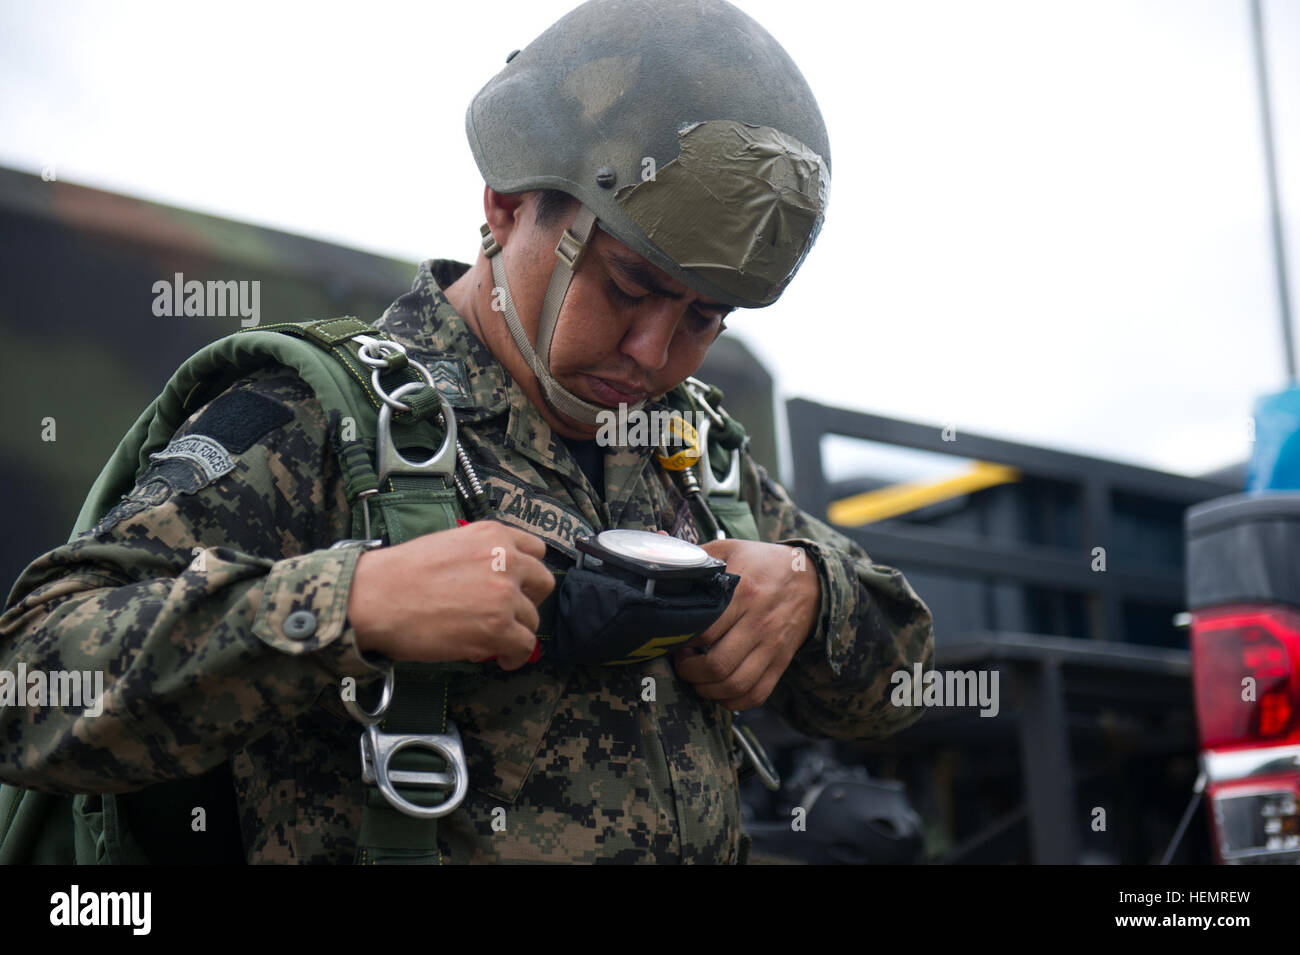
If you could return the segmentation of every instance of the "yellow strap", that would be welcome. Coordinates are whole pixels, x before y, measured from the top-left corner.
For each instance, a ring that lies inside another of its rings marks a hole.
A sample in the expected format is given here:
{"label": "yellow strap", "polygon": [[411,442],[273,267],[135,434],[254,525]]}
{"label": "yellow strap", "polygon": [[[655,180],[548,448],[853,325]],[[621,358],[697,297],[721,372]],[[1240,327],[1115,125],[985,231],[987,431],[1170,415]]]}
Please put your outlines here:
{"label": "yellow strap", "polygon": [[826,511],[830,522],[843,526],[858,526],[913,511],[931,504],[1000,484],[1014,482],[1020,480],[1020,471],[1014,468],[989,462],[976,461],[970,472],[936,482],[906,482],[867,492],[832,502]]}

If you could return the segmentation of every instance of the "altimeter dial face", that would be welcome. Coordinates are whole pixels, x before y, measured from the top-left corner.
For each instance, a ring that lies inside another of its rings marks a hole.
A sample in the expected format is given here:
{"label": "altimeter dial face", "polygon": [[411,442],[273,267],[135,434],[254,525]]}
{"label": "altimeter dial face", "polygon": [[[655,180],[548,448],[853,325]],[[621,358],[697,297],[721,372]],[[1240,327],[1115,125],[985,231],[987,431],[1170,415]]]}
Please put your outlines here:
{"label": "altimeter dial face", "polygon": [[690,542],[649,531],[620,529],[600,532],[594,538],[579,538],[575,545],[581,552],[624,569],[651,577],[703,576],[715,573],[725,568],[725,563],[711,556],[702,548]]}

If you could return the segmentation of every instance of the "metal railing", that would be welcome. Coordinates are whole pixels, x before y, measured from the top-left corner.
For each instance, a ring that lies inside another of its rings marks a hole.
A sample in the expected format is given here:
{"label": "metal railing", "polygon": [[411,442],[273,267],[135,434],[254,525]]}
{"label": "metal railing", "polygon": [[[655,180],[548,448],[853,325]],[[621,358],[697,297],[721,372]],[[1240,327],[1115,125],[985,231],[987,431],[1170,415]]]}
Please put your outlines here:
{"label": "metal railing", "polygon": [[[1015,583],[1084,596],[1090,640],[986,628],[980,620],[936,620],[936,628],[950,631],[936,649],[935,669],[998,669],[1009,677],[1008,719],[998,725],[1017,752],[1024,798],[1013,812],[984,826],[949,857],[953,861],[1003,861],[1023,833],[1037,863],[1078,863],[1084,836],[1076,789],[1088,771],[1072,759],[1071,739],[1100,699],[1160,733],[1151,713],[1191,706],[1187,649],[1134,646],[1124,641],[1123,608],[1125,601],[1184,606],[1180,522],[1160,530],[1174,546],[1175,562],[1137,559],[1128,548],[1114,548],[1117,494],[1153,501],[1174,515],[1193,503],[1241,491],[1236,486],[966,433],[948,442],[938,427],[843,410],[796,398],[786,403],[795,472],[794,493],[804,510],[826,521],[829,505],[847,491],[826,479],[822,456],[822,437],[835,435],[1014,467],[1025,485],[1040,481],[1065,485],[1074,502],[1054,517],[1079,522],[1068,537],[1071,547],[1015,541],[1014,534],[994,537],[894,518],[859,527],[834,526],[877,560],[911,574],[922,570],[950,577]],[[952,712],[880,743],[878,751],[929,757],[936,746],[961,745],[962,732],[981,728],[979,717]],[[1168,733],[1158,744],[1169,755],[1195,750],[1194,737]],[[1104,547],[1109,558],[1104,573],[1093,570],[1093,547]],[[1006,493],[1000,487],[974,493]]]}
{"label": "metal railing", "polygon": [[[1184,600],[1182,566],[1138,565],[1114,558],[1115,493],[1146,497],[1183,508],[1200,501],[1241,491],[1231,485],[963,432],[946,442],[939,427],[826,406],[800,398],[787,401],[787,416],[795,473],[793,494],[805,511],[826,521],[828,507],[838,494],[824,472],[821,441],[828,434],[1007,465],[1020,470],[1023,481],[1042,479],[1072,486],[1077,494],[1081,548],[1059,547],[1012,541],[894,519],[859,527],[835,527],[881,562],[909,571],[935,571],[958,577],[997,579],[1085,595],[1089,618],[1089,635],[1094,639],[1124,639],[1121,610],[1124,600],[1178,604]],[[1104,573],[1093,570],[1093,547],[1105,547],[1108,559]]]}

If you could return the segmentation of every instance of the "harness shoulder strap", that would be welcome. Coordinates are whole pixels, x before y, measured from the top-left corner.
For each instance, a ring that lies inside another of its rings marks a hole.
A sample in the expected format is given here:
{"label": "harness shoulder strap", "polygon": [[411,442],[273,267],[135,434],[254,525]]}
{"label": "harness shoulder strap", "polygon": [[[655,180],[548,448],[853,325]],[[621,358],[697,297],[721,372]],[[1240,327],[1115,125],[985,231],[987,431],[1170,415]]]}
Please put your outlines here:
{"label": "harness shoulder strap", "polygon": [[[386,434],[377,423],[387,397],[376,388],[381,372],[375,369],[373,352],[363,358],[358,346],[383,335],[352,318],[323,323],[292,323],[267,327],[329,350],[337,360],[330,368],[334,382],[345,372],[350,386],[343,391],[355,404],[338,410],[351,413],[353,429],[340,429],[340,456],[349,502],[353,509],[353,537],[383,538],[394,546],[428,533],[453,528],[465,518],[450,475],[437,476],[408,469],[379,481],[368,450],[391,439],[394,445],[437,447],[444,437],[404,426],[397,416],[390,417]],[[371,785],[364,789],[361,826],[355,856],[359,864],[439,864],[443,861],[437,843],[437,816],[416,816],[399,808],[376,784],[381,776],[409,806],[435,807],[443,800],[437,793],[396,780],[445,777],[451,772],[466,773],[463,755],[457,764],[427,743],[460,745],[447,715],[450,679],[465,666],[403,662],[393,665],[394,692],[381,722],[363,730],[363,771]],[[427,372],[423,387],[401,397],[411,406],[410,420],[427,425],[442,403]],[[409,381],[422,381],[403,359],[391,371],[407,370]],[[426,744],[396,748],[401,739],[423,739]],[[354,407],[362,393],[369,406]],[[445,427],[455,441],[450,419]],[[399,393],[400,383],[388,395]]]}
{"label": "harness shoulder strap", "polygon": [[[398,349],[389,350],[379,366],[362,358],[361,347],[368,341],[391,341],[388,335],[354,317],[249,328],[209,344],[186,361],[128,431],[96,479],[77,518],[71,538],[89,530],[132,487],[153,453],[162,449],[191,414],[238,379],[263,368],[279,365],[292,369],[308,384],[330,419],[339,419],[337,450],[353,519],[353,536],[359,536],[372,511],[376,521],[368,530],[397,544],[425,533],[455,527],[462,514],[454,487],[408,474],[391,475],[381,488],[370,454],[378,439],[377,413],[383,402],[375,384],[391,392],[405,384],[422,380]],[[129,834],[123,804],[145,797],[154,805],[167,803],[170,791],[194,787],[194,781],[184,780],[151,787],[139,794],[87,794],[62,798],[6,785],[0,786],[0,862],[129,863],[150,861],[150,853]],[[405,673],[406,693],[395,695],[388,719],[405,726],[437,712],[422,732],[446,730],[446,685],[438,682],[457,667],[416,667]],[[393,444],[436,447],[442,438],[432,419],[442,404],[430,380],[403,399],[409,410],[392,412]],[[422,826],[418,837],[406,830],[399,838],[422,847],[423,860],[438,853],[431,826]],[[200,781],[225,771],[221,766]]]}
{"label": "harness shoulder strap", "polygon": [[740,471],[741,455],[748,445],[749,439],[744,427],[720,406],[724,394],[718,389],[691,377],[666,397],[670,407],[686,416],[687,420],[694,423],[700,439],[700,460],[689,469],[688,483],[697,482],[700,493],[688,493],[688,499],[701,529],[716,525],[730,538],[757,541],[760,537],[755,514],[741,493]]}
{"label": "harness shoulder strap", "polygon": [[[355,525],[362,524],[358,501],[380,489],[372,466],[366,466],[377,436],[376,413],[383,403],[374,383],[383,376],[392,388],[422,380],[402,356],[392,358],[384,369],[364,363],[358,352],[366,340],[389,341],[388,335],[354,318],[346,318],[270,325],[247,329],[207,345],[184,363],[124,437],[95,482],[79,514],[72,538],[87,530],[133,486],[136,476],[148,465],[149,455],[161,449],[190,414],[240,377],[276,363],[294,370],[314,392],[329,418],[337,415],[342,425],[339,434],[340,461]],[[393,414],[394,441],[436,446],[439,436],[431,420],[441,405],[435,388],[422,388],[404,400],[411,410]],[[410,505],[419,495],[406,480],[384,489],[393,496],[373,504],[388,505],[387,514],[405,540],[431,530],[455,526],[456,514],[436,509],[433,526],[414,519]]]}

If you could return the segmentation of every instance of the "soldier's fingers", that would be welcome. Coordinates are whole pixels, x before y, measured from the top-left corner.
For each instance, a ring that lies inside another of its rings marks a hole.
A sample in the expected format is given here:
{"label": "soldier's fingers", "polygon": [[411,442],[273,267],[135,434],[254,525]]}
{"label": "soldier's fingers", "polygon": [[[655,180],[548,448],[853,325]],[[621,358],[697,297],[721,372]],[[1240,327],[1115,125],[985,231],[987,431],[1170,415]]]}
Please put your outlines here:
{"label": "soldier's fingers", "polygon": [[711,556],[724,561],[728,561],[728,557],[736,548],[738,541],[729,538],[718,540],[711,540],[703,542],[699,545]]}
{"label": "soldier's fingers", "polygon": [[510,632],[510,648],[496,655],[496,661],[502,670],[509,671],[517,670],[528,662],[537,646],[537,639],[536,634],[527,630],[522,626],[516,623]]}
{"label": "soldier's fingers", "polygon": [[733,594],[733,598],[720,616],[704,631],[693,641],[699,645],[710,646],[723,638],[736,624],[744,614],[746,607],[746,602],[743,598],[738,600]]}
{"label": "soldier's fingers", "polygon": [[766,654],[754,653],[746,657],[739,666],[723,680],[698,682],[694,684],[695,691],[704,698],[720,701],[726,701],[746,698],[761,681],[771,668]]}
{"label": "soldier's fingers", "polygon": [[747,621],[743,610],[738,612],[733,624],[722,637],[711,644],[706,654],[697,653],[690,645],[677,653],[677,672],[683,679],[693,683],[715,683],[729,678],[755,650],[761,642],[761,633]]}
{"label": "soldier's fingers", "polygon": [[768,698],[784,672],[785,668],[774,663],[762,676],[754,687],[736,697],[720,701],[721,705],[731,710],[741,711],[761,706]]}
{"label": "soldier's fingers", "polygon": [[519,529],[504,524],[499,525],[507,532],[509,539],[518,550],[540,561],[545,557],[546,544],[539,538]]}
{"label": "soldier's fingers", "polygon": [[530,598],[521,593],[515,600],[514,609],[514,616],[516,621],[527,629],[535,635],[540,625],[540,618],[537,606]]}
{"label": "soldier's fingers", "polygon": [[528,555],[522,554],[517,556],[517,564],[516,571],[519,576],[519,585],[524,595],[536,605],[541,603],[551,592],[556,584],[556,578],[543,562]]}

